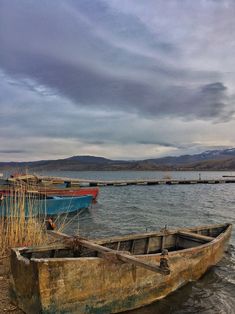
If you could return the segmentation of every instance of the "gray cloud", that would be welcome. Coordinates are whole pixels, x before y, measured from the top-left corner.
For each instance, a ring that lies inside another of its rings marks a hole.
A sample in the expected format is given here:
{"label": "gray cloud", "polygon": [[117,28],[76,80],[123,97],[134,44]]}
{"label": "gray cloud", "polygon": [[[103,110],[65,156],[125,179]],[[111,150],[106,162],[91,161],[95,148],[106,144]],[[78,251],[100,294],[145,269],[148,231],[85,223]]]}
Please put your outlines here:
{"label": "gray cloud", "polygon": [[0,0],[0,109],[0,136],[3,155],[23,155],[29,153],[36,157],[85,153],[122,157],[123,155],[148,157],[166,153],[188,152],[207,147],[222,146],[230,146],[235,139],[231,132],[234,122],[234,74],[231,70],[235,65],[232,46],[234,23],[234,5],[232,1],[221,2],[203,1],[178,3],[178,1],[149,1],[146,10],[146,4],[130,0],[98,0],[18,1]]}
{"label": "gray cloud", "polygon": [[162,142],[157,139],[147,140],[147,139],[145,140],[137,140],[137,144],[151,145],[155,145],[165,147],[178,148],[182,148],[182,146],[179,146],[174,143],[172,143]]}
{"label": "gray cloud", "polygon": [[[2,5],[0,38],[2,46],[0,53],[0,67],[15,78],[30,79],[36,83],[28,87],[42,94],[44,86],[51,90],[49,93],[54,93],[71,99],[78,106],[90,106],[94,108],[121,108],[129,112],[136,112],[142,115],[151,116],[161,116],[165,115],[205,119],[223,119],[231,117],[230,102],[227,89],[219,90],[217,84],[225,84],[209,81],[203,88],[197,81],[212,80],[213,72],[204,71],[200,70],[197,74],[190,69],[177,67],[177,62],[171,63],[180,52],[176,45],[156,37],[140,20],[129,14],[113,11],[101,1],[59,1],[59,5],[46,1],[34,2],[29,5],[28,1],[7,1],[1,0]],[[42,86],[41,90],[36,88],[37,84]]]}
{"label": "gray cloud", "polygon": [[197,98],[197,103],[201,103],[204,104],[203,116],[217,117],[219,116],[221,120],[229,120],[234,112],[234,110],[229,111],[225,113],[224,109],[226,106],[227,100],[228,102],[227,88],[223,83],[219,82],[214,82],[216,83],[205,84],[207,85],[202,86]]}
{"label": "gray cloud", "polygon": [[18,154],[25,153],[28,151],[26,150],[18,150],[8,149],[10,150],[4,149],[6,150],[0,150],[0,154]]}

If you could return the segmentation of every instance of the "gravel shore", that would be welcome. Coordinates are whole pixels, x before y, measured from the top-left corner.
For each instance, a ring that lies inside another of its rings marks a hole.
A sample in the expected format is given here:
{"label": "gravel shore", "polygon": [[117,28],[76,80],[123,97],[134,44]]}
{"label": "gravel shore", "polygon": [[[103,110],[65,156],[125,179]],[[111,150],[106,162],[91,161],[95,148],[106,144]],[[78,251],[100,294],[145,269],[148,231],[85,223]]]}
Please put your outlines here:
{"label": "gravel shore", "polygon": [[11,313],[18,314],[22,314],[23,312],[10,302],[9,293],[9,272],[8,261],[4,259],[5,260],[0,261],[0,314],[5,313]]}

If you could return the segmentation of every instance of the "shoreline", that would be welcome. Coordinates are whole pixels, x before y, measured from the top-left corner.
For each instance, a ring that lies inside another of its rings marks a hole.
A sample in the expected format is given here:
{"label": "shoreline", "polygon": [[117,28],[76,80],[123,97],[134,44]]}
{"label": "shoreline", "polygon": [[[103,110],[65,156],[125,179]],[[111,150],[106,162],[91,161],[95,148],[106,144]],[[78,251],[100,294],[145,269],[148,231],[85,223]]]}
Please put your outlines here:
{"label": "shoreline", "polygon": [[9,267],[9,260],[4,258],[5,259],[0,260],[0,292],[1,290],[0,297],[0,313],[5,313],[22,314],[24,313],[18,307],[11,303],[9,293],[9,272],[10,274]]}

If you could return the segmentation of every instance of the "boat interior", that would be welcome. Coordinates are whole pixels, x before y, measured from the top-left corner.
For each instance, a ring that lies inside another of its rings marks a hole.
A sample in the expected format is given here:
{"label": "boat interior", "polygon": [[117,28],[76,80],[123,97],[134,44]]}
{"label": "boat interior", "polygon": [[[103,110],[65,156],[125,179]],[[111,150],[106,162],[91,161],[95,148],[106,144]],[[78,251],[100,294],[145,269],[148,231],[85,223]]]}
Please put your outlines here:
{"label": "boat interior", "polygon": [[[150,233],[131,235],[98,240],[88,240],[93,243],[112,250],[115,252],[122,252],[134,255],[161,254],[163,249],[167,249],[169,252],[182,250],[199,246],[207,243],[213,241],[216,237],[225,232],[230,225],[228,224],[213,226],[208,226],[196,228],[181,229],[174,231],[164,229],[163,231],[156,233]],[[54,244],[42,247],[33,248],[24,248],[19,250],[19,252],[23,257],[28,259],[35,258],[62,258],[75,257],[79,258],[88,257],[100,257],[99,251],[80,245],[67,244],[63,242],[60,235],[58,242],[54,242]],[[53,235],[56,235],[56,232],[52,231]]]}

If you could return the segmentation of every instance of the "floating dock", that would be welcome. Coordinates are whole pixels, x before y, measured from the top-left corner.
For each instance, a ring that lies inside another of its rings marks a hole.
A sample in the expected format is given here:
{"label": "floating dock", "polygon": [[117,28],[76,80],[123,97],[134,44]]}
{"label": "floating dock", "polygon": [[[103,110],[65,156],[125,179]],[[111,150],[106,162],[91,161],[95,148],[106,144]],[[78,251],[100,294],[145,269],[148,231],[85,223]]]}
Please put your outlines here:
{"label": "floating dock", "polygon": [[45,182],[50,182],[54,184],[61,184],[65,183],[69,186],[89,186],[93,187],[98,186],[117,186],[140,185],[177,185],[182,184],[180,185],[197,184],[220,184],[235,183],[235,178],[233,179],[178,179],[140,179],[117,180],[99,180],[77,179],[69,178],[49,177],[40,177],[41,181],[47,183]]}

